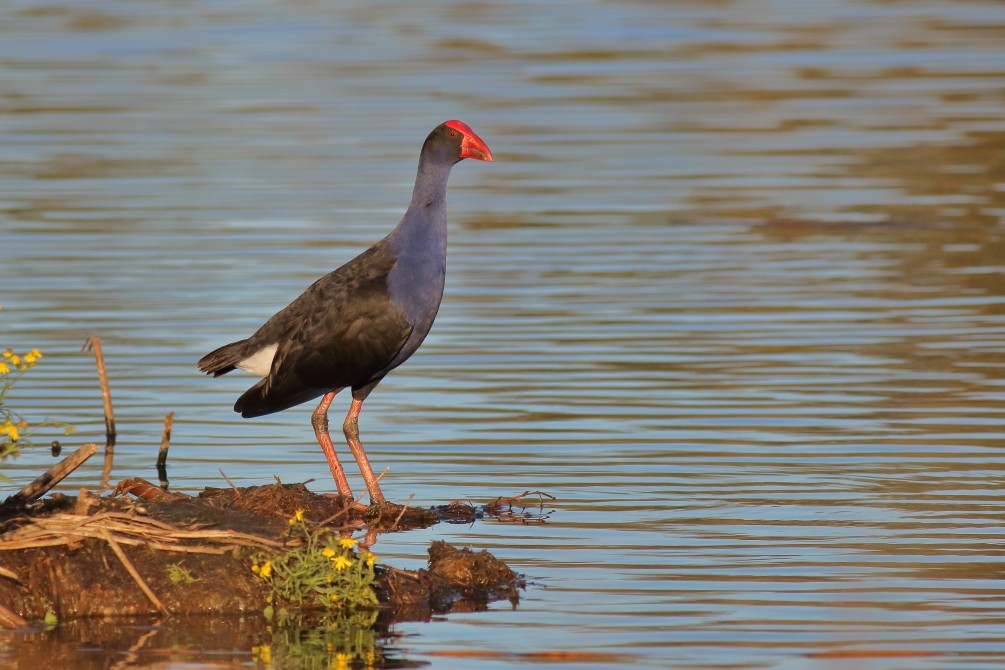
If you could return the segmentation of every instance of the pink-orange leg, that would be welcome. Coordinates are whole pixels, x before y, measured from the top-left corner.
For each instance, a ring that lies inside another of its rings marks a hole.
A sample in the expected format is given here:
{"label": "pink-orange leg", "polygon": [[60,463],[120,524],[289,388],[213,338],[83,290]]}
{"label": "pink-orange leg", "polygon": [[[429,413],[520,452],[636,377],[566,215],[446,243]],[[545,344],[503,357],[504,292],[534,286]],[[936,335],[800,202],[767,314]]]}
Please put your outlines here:
{"label": "pink-orange leg", "polygon": [[353,495],[343,468],[340,463],[335,451],[328,429],[328,421],[327,412],[337,392],[329,392],[323,396],[319,404],[313,413],[311,420],[317,440],[323,451],[329,464],[340,496],[353,499]]}
{"label": "pink-orange leg", "polygon": [[347,443],[359,467],[372,503],[384,503],[385,499],[379,487],[377,478],[374,474],[366,454],[358,436],[358,417],[360,413],[363,401],[354,399],[343,425],[343,429]]}

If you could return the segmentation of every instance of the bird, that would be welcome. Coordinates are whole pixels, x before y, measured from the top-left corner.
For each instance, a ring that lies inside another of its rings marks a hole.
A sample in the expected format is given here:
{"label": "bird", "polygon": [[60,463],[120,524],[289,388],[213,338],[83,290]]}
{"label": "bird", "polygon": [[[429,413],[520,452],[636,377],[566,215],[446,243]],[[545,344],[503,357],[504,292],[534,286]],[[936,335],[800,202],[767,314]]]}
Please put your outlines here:
{"label": "bird", "polygon": [[275,314],[248,338],[227,344],[203,356],[197,363],[199,370],[217,377],[238,369],[262,378],[240,396],[233,407],[244,419],[273,414],[321,397],[310,418],[316,438],[328,462],[340,497],[354,501],[352,490],[328,432],[328,411],[338,391],[351,388],[351,403],[343,425],[344,436],[364,480],[371,505],[386,502],[359,437],[358,420],[363,403],[383,378],[413,355],[432,328],[444,291],[447,249],[446,185],[453,165],[466,158],[490,162],[494,160],[488,145],[465,123],[451,119],[435,127],[422,144],[412,196],[400,222],[385,237],[337,269],[321,277],[284,308]]}

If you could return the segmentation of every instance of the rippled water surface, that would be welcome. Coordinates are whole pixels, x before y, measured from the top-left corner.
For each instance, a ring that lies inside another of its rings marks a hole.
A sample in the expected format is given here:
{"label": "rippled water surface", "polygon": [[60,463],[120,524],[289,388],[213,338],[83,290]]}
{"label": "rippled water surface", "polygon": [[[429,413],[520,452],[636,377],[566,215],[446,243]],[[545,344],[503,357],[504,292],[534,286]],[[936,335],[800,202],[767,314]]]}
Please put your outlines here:
{"label": "rippled water surface", "polygon": [[[418,567],[430,538],[490,549],[530,580],[520,605],[397,626],[390,656],[439,668],[531,666],[548,658],[561,667],[783,668],[999,668],[1005,658],[1005,140],[1005,5],[992,1],[446,2],[14,2],[0,9],[0,347],[40,348],[46,356],[6,399],[26,416],[66,419],[80,428],[72,443],[103,440],[101,399],[85,338],[102,337],[120,432],[113,477],[151,477],[164,413],[176,412],[169,467],[172,487],[186,492],[221,484],[220,469],[238,485],[312,479],[315,491],[333,488],[309,425],[310,405],[248,422],[230,411],[248,376],[206,380],[193,365],[205,351],[245,336],[310,283],[389,231],[408,202],[420,142],[436,123],[456,117],[470,123],[497,155],[495,164],[463,162],[452,173],[449,278],[441,313],[423,349],[372,394],[361,419],[361,433],[390,499],[428,505],[541,490],[553,495],[546,524],[474,523],[382,537],[378,552],[393,566]],[[266,663],[252,652],[254,634],[172,657],[163,650],[185,645],[185,625],[175,622],[154,636],[139,628],[114,650],[67,642],[63,666],[231,667]],[[18,485],[54,461],[47,448],[31,450],[2,468]],[[97,483],[102,463],[93,459],[62,486],[68,492]],[[6,639],[5,665],[26,668],[31,645]]]}

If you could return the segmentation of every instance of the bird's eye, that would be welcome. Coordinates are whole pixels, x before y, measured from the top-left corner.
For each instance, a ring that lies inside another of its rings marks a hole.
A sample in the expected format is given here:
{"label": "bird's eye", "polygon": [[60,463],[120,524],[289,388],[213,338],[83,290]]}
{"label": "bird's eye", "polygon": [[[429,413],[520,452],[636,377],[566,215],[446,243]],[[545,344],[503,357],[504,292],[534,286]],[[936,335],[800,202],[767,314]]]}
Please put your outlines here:
{"label": "bird's eye", "polygon": [[457,133],[456,132],[456,131],[451,130],[449,133],[449,137],[455,137]]}

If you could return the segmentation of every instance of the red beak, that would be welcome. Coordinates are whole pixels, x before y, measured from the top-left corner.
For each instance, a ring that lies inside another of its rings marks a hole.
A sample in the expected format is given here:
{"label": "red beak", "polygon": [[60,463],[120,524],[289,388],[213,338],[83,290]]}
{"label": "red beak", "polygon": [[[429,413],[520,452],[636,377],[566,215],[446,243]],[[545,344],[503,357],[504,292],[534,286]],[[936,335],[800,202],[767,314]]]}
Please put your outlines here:
{"label": "red beak", "polygon": [[443,124],[461,133],[462,137],[460,154],[460,158],[472,158],[478,160],[491,162],[493,159],[491,152],[487,145],[471,128],[461,121],[451,120]]}

